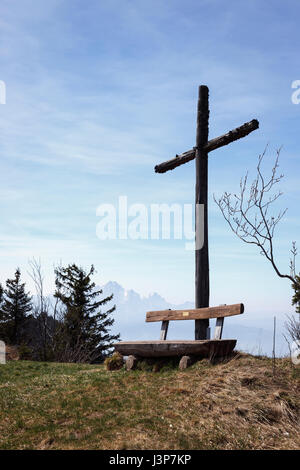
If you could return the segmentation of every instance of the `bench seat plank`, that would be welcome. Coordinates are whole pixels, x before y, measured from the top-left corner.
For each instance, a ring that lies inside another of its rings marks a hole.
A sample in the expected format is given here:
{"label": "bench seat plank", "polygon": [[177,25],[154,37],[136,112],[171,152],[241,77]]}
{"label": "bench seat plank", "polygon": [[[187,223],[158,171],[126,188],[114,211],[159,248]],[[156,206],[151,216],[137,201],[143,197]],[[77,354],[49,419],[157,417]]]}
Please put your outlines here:
{"label": "bench seat plank", "polygon": [[147,312],[146,317],[146,322],[168,321],[173,320],[193,320],[214,318],[218,318],[242,314],[244,311],[244,305],[240,303],[239,304],[227,305],[223,305],[215,307],[200,308],[196,309],[176,310],[171,310],[151,311]]}
{"label": "bench seat plank", "polygon": [[206,358],[209,357],[227,356],[232,352],[236,344],[236,340],[232,339],[227,339],[225,340],[196,340],[192,341],[186,340],[169,340],[147,341],[122,341],[113,345],[116,351],[125,356],[133,355],[139,357],[170,357],[188,355]]}

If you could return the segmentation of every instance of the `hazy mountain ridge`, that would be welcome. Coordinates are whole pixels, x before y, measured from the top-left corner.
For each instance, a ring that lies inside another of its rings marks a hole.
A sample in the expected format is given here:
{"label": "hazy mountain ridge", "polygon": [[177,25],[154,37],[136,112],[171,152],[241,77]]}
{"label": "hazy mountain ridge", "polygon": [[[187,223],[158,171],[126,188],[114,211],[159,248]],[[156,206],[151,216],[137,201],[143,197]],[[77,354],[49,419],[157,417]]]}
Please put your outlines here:
{"label": "hazy mountain ridge", "polygon": [[[115,319],[112,332],[121,334],[121,340],[159,340],[160,322],[150,323],[145,322],[146,312],[150,310],[177,309],[187,309],[194,308],[194,302],[188,301],[181,304],[173,304],[169,302],[157,293],[152,293],[148,296],[142,296],[132,289],[126,290],[120,284],[115,281],[110,281],[102,286],[95,287],[102,290],[101,298],[113,295],[113,300],[102,309],[108,308],[115,304],[116,309],[113,315]],[[272,355],[272,350],[273,333],[271,321],[270,328],[266,328],[262,318],[261,323],[257,322],[257,327],[248,324],[251,312],[247,312],[247,315],[236,316],[226,318],[224,323],[223,338],[233,338],[238,340],[236,348],[254,354],[263,354]],[[172,321],[169,326],[168,338],[173,339],[193,339],[194,335],[194,321]],[[284,329],[278,322],[276,338],[276,355],[280,356],[288,353],[287,346],[282,334]],[[211,336],[213,336],[215,320],[210,320]],[[47,296],[51,303],[54,304],[55,300],[53,296]]]}
{"label": "hazy mountain ridge", "polygon": [[[121,285],[114,281],[110,281],[101,287],[104,296],[114,294],[112,303],[116,305],[114,330],[116,332],[120,332],[122,340],[152,340],[159,339],[160,323],[145,323],[145,315],[148,310],[177,309],[185,309],[194,308],[194,303],[188,301],[182,304],[173,305],[157,293],[153,293],[148,296],[144,297],[133,290],[126,290]],[[272,349],[272,341],[273,333],[271,329],[242,325],[242,318],[234,317],[227,317],[224,323],[223,338],[236,338],[238,341],[237,348],[256,354],[266,354],[271,355]],[[194,332],[194,321],[178,321],[176,322],[170,322],[169,333],[168,335],[170,339],[192,339]],[[277,332],[277,355],[286,354],[287,348],[283,338],[281,332]],[[215,320],[210,321],[211,333],[213,335]]]}

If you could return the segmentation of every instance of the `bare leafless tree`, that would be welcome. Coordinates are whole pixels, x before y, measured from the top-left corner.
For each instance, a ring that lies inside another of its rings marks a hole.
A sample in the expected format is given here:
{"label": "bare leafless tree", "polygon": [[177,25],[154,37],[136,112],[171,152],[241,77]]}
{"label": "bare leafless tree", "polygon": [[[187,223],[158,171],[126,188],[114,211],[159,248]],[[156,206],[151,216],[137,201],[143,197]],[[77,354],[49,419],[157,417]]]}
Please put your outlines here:
{"label": "bare leafless tree", "polygon": [[28,273],[32,280],[33,280],[36,292],[37,299],[37,303],[38,311],[41,312],[48,311],[49,302],[47,298],[45,297],[44,292],[44,278],[42,272],[41,261],[34,258],[31,260],[29,260],[30,271]]}
{"label": "bare leafless tree", "polygon": [[295,342],[300,344],[300,320],[298,320],[294,317],[296,316],[288,316],[288,320],[285,323],[285,327],[292,342]]}
{"label": "bare leafless tree", "polygon": [[60,325],[62,328],[58,327],[56,331],[55,338],[55,348],[53,357],[54,361],[58,362],[69,363],[90,363],[97,359],[99,354],[92,352],[82,340],[81,334],[76,339],[76,343],[71,346],[69,341],[66,340],[66,336],[63,334],[63,325]]}
{"label": "bare leafless tree", "polygon": [[53,355],[55,331],[56,327],[56,323],[55,319],[57,307],[56,305],[52,306],[50,299],[45,295],[44,288],[44,277],[42,271],[41,261],[34,258],[29,261],[30,270],[28,273],[34,284],[36,292],[36,300],[33,313],[38,330],[38,340],[35,346],[39,345],[39,353],[42,359],[46,361]]}
{"label": "bare leafless tree", "polygon": [[283,336],[287,344],[289,351],[291,362],[290,360],[291,368],[294,369],[295,365],[293,359],[293,344],[296,345],[300,346],[300,317],[298,321],[294,316],[287,316],[287,322],[286,320],[285,325],[286,335],[284,332]]}
{"label": "bare leafless tree", "polygon": [[299,285],[296,274],[295,262],[297,253],[296,243],[292,242],[290,265],[290,273],[284,273],[280,271],[274,256],[274,235],[276,227],[285,214],[287,209],[280,211],[275,215],[270,215],[270,206],[283,194],[280,190],[276,190],[276,187],[283,177],[283,174],[278,175],[280,148],[276,152],[276,156],[274,165],[270,175],[267,179],[263,174],[262,163],[268,147],[267,145],[262,154],[259,156],[256,176],[251,185],[248,185],[248,172],[240,181],[240,190],[239,194],[233,194],[225,192],[220,199],[214,198],[228,224],[232,230],[243,242],[257,246],[262,254],[271,264],[279,277],[288,279],[295,285]]}

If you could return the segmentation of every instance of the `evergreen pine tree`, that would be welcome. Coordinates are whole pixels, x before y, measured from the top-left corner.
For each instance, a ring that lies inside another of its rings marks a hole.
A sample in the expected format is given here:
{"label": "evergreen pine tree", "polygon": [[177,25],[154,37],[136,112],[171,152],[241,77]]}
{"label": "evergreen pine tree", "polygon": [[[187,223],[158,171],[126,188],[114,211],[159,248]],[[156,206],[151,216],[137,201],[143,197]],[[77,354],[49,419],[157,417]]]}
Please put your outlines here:
{"label": "evergreen pine tree", "polygon": [[55,270],[56,280],[56,288],[55,297],[61,301],[64,307],[60,340],[60,347],[68,351],[68,357],[64,358],[75,362],[93,362],[102,360],[105,356],[107,350],[111,348],[113,342],[119,338],[119,335],[113,335],[108,331],[115,321],[111,316],[116,307],[114,306],[103,313],[100,308],[113,299],[113,295],[99,300],[102,290],[95,290],[95,283],[90,279],[94,273],[94,265],[87,274],[81,267],[78,267],[75,263],[66,267],[60,267]]}
{"label": "evergreen pine tree", "polygon": [[27,317],[32,308],[31,298],[29,294],[25,292],[25,283],[20,282],[21,273],[19,268],[17,268],[14,279],[8,279],[6,282],[6,288],[3,293],[3,302],[1,308],[1,322],[5,328],[7,340],[14,344],[21,344],[24,339],[24,329]]}

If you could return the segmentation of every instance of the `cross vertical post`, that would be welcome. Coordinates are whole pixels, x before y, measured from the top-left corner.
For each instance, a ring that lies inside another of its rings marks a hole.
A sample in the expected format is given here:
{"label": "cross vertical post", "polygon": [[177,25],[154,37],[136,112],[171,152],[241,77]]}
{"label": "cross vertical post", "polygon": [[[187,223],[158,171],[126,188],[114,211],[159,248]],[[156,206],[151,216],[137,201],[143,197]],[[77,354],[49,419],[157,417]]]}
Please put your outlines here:
{"label": "cross vertical post", "polygon": [[[201,85],[199,89],[197,116],[196,151],[196,174],[195,197],[195,206],[196,210],[195,221],[195,234],[196,238],[195,249],[195,308],[209,307],[209,265],[208,242],[208,209],[207,205],[208,199],[208,152],[204,149],[208,142],[209,103],[208,102],[209,92],[207,86]],[[195,320],[195,340],[207,339],[207,330],[209,326],[209,319],[203,320]],[[200,220],[198,206],[200,204],[204,205],[204,215],[203,220]],[[197,240],[200,236],[200,231],[203,231],[203,245],[200,249]]]}
{"label": "cross vertical post", "polygon": [[[196,145],[193,149],[186,151],[172,159],[157,165],[154,168],[156,173],[164,173],[190,161],[195,159],[196,163],[195,208],[195,305],[196,309],[209,307],[209,264],[208,241],[208,153],[227,145],[248,135],[255,130],[259,128],[259,124],[258,120],[254,119],[220,136],[208,141],[209,121],[209,91],[207,86],[201,85],[199,88],[197,113],[197,122]],[[195,340],[201,340],[208,339],[209,325],[209,319],[197,319],[195,322]]]}

